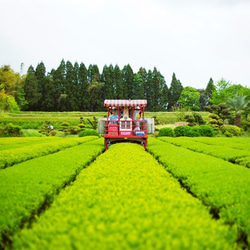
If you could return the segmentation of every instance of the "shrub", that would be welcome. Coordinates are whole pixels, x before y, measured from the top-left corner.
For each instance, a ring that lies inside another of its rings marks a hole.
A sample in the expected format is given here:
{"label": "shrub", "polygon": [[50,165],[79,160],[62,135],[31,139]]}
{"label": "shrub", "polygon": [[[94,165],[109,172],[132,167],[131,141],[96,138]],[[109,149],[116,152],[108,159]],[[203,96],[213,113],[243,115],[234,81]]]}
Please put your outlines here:
{"label": "shrub", "polygon": [[225,134],[227,132],[231,133],[233,136],[239,136],[241,133],[241,128],[238,127],[234,125],[226,125],[228,126],[223,126],[222,129],[222,133]]}
{"label": "shrub", "polygon": [[21,127],[19,126],[14,125],[11,123],[10,123],[6,125],[6,127],[0,130],[0,136],[7,137],[13,137],[22,136],[23,134],[21,130]]}
{"label": "shrub", "polygon": [[69,127],[68,131],[69,133],[74,135],[78,134],[81,130],[82,129],[77,126],[72,126],[70,127]]}
{"label": "shrub", "polygon": [[161,128],[159,131],[158,137],[159,136],[166,136],[173,137],[174,136],[174,132],[172,128],[167,127],[165,128]]}
{"label": "shrub", "polygon": [[231,133],[227,131],[223,134],[227,137],[232,137],[234,135],[232,134]]}
{"label": "shrub", "polygon": [[250,121],[246,120],[243,120],[241,123],[241,125],[245,132],[246,131],[249,129],[250,129]]}
{"label": "shrub", "polygon": [[203,125],[199,126],[199,132],[201,136],[208,137],[213,137],[214,135],[214,129],[211,127],[207,125]]}
{"label": "shrub", "polygon": [[174,128],[174,132],[177,137],[180,136],[188,136],[188,132],[192,129],[187,125],[180,125],[182,126],[178,126]]}
{"label": "shrub", "polygon": [[85,131],[81,131],[79,134],[79,137],[90,136],[96,136],[100,137],[99,133],[97,131],[93,130],[83,130]]}
{"label": "shrub", "polygon": [[191,127],[190,131],[189,129],[187,135],[189,137],[199,137],[200,135],[200,131],[198,126],[194,126],[196,127]]}

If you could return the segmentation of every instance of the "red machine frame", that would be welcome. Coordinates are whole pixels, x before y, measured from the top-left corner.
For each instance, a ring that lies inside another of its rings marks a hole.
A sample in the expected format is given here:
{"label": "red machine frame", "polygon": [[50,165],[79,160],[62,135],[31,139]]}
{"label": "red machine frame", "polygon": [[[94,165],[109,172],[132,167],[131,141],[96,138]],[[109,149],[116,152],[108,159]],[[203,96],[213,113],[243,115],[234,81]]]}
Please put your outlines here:
{"label": "red machine frame", "polygon": [[[108,117],[106,122],[105,120],[104,138],[105,142],[105,149],[107,150],[110,145],[115,143],[122,142],[131,142],[141,144],[144,148],[146,150],[148,140],[147,131],[147,122],[144,115],[144,110],[148,100],[105,100],[104,104],[108,109]],[[110,121],[109,117],[114,110],[118,116],[118,121]]]}

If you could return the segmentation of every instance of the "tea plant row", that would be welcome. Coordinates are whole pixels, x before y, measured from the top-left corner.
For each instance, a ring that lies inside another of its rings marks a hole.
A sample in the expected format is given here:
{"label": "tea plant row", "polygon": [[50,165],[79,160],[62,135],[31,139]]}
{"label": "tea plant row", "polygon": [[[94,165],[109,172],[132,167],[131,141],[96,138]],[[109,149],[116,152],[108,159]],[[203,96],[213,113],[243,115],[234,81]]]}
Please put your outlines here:
{"label": "tea plant row", "polygon": [[73,184],[62,191],[57,197],[49,209],[44,213],[32,224],[32,228],[26,228],[13,238],[12,247],[16,249],[83,249],[140,249],[235,249],[236,234],[234,229],[222,224],[220,220],[213,220],[207,208],[197,199],[187,193],[173,177],[149,154],[139,145],[125,143],[112,145],[106,152],[101,155],[87,168],[79,174]]}
{"label": "tea plant row", "polygon": [[250,149],[249,144],[244,144],[244,148],[240,149],[233,147],[235,144],[224,142],[224,145],[213,143],[215,144],[211,145],[204,143],[204,139],[202,142],[196,141],[193,139],[185,137],[176,138],[166,137],[159,137],[159,139],[173,144],[179,146],[186,148],[187,148],[196,152],[202,153],[223,159],[234,163],[238,163],[247,167],[250,167]]}
{"label": "tea plant row", "polygon": [[[175,146],[169,143],[154,138],[150,138],[148,147],[148,151],[152,153],[166,168],[170,172],[195,196],[199,198],[204,204],[209,206],[215,215],[215,217],[219,217],[230,225],[234,225],[238,228],[239,236],[246,244],[250,239],[250,195],[250,174],[249,169],[214,157],[189,150],[183,147]],[[185,139],[182,140],[186,143]]]}
{"label": "tea plant row", "polygon": [[47,204],[51,203],[55,196],[64,186],[72,181],[79,172],[104,150],[103,139],[89,138],[92,141],[83,140],[81,145],[75,146],[56,153],[52,155],[48,155],[24,162],[13,166],[13,167],[0,170],[0,248],[5,246],[6,241],[8,241],[11,235],[17,231],[23,226],[23,224],[30,221],[32,217],[36,216]]}
{"label": "tea plant row", "polygon": [[[38,157],[57,152],[66,148],[78,145],[97,138],[96,136],[89,137],[75,138],[64,138],[60,140],[55,140],[45,143],[41,143],[33,145],[34,144],[27,145],[23,147],[19,147],[14,149],[9,149],[1,150],[0,153],[0,169],[5,168],[24,161]],[[0,141],[2,140],[1,138]]]}

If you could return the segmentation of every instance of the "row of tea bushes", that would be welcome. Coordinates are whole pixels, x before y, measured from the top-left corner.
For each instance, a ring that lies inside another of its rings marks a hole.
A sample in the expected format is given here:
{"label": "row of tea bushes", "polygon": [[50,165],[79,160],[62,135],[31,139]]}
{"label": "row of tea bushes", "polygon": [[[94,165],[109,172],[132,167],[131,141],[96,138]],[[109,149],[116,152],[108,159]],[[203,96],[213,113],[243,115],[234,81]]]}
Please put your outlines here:
{"label": "row of tea bushes", "polygon": [[0,151],[10,149],[14,149],[23,147],[28,146],[32,146],[36,144],[46,143],[51,142],[62,140],[64,139],[61,137],[6,137],[4,138],[0,138]]}
{"label": "row of tea bushes", "polygon": [[[209,145],[204,143],[204,141],[202,142],[194,141],[188,138],[183,137],[177,138],[163,137],[159,137],[160,140],[179,146],[192,150],[196,152],[202,153],[216,157],[229,161],[234,163],[240,159],[247,157],[250,157],[250,150],[246,150],[233,148],[228,145],[225,142],[224,145]],[[245,165],[243,166],[248,166],[245,161],[243,161],[240,163]]]}
{"label": "row of tea bushes", "polygon": [[236,249],[235,239],[236,239],[235,231],[224,225],[219,221],[213,220],[207,208],[197,199],[193,197],[184,190],[175,179],[171,177],[159,163],[139,145],[127,143],[114,144],[93,163],[78,175],[73,185],[63,190],[48,210],[34,223],[30,229],[23,229],[13,240],[12,248],[17,249],[148,249],[230,249]]}
{"label": "row of tea bushes", "polygon": [[207,137],[198,137],[194,138],[189,138],[190,140],[204,143],[210,145],[225,146],[237,149],[246,150],[250,151],[250,138],[231,138],[215,137],[211,138]]}
{"label": "row of tea bushes", "polygon": [[148,151],[152,153],[166,168],[169,171],[193,194],[201,200],[207,205],[211,207],[212,211],[217,212],[215,216],[219,216],[228,224],[238,226],[239,238],[242,237],[245,241],[247,237],[249,243],[250,237],[250,195],[250,174],[249,169],[211,156],[191,151],[185,148],[173,145],[154,138],[149,138]]}
{"label": "row of tea bushes", "polygon": [[5,243],[10,237],[14,233],[26,222],[28,222],[42,209],[53,200],[55,195],[67,184],[74,180],[76,175],[104,150],[103,138],[100,138],[59,152],[52,155],[45,156],[21,163],[12,167],[0,171],[0,249],[5,247]]}
{"label": "row of tea bushes", "polygon": [[60,140],[56,140],[50,141],[47,143],[38,144],[34,145],[31,146],[31,145],[19,148],[6,150],[1,150],[0,153],[0,169],[2,169],[13,165],[24,161],[38,157],[57,152],[66,148],[78,145],[79,144],[99,138],[95,136],[88,136],[90,137],[74,138],[64,138]]}

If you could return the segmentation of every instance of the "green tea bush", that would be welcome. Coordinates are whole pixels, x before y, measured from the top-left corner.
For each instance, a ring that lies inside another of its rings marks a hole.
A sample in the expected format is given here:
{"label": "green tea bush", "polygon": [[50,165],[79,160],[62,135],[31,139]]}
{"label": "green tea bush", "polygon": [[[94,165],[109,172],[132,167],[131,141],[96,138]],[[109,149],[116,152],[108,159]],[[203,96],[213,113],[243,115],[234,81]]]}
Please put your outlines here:
{"label": "green tea bush", "polygon": [[99,133],[95,130],[88,129],[83,131],[82,130],[79,134],[79,137],[90,136],[96,136],[100,137]]}
{"label": "green tea bush", "polygon": [[233,136],[237,136],[241,135],[241,128],[238,127],[234,125],[224,125],[223,127],[222,125],[221,131],[222,129],[222,133],[226,135],[225,133],[227,132],[227,134],[229,133],[233,135]]}
{"label": "green tea bush", "polygon": [[174,136],[174,132],[172,128],[167,127],[165,128],[161,128],[159,131],[158,137],[159,136],[168,136],[173,137]]}
{"label": "green tea bush", "polygon": [[[6,239],[8,239],[26,222],[30,222],[32,217],[40,211],[53,200],[53,197],[57,196],[58,192],[71,182],[80,171],[85,167],[98,155],[103,151],[104,147],[103,138],[96,139],[92,141],[86,141],[86,143],[55,153],[55,154],[37,158],[17,165],[13,167],[1,170],[0,181],[0,249],[7,249],[4,245]],[[39,248],[38,245],[34,248]]]}
{"label": "green tea bush", "polygon": [[[148,249],[199,249],[230,250],[235,248],[235,230],[231,230],[220,220],[213,220],[206,206],[186,192],[174,178],[149,154],[141,146],[130,143],[118,143],[110,147],[105,153],[101,155],[87,168],[81,172],[71,186],[63,190],[55,199],[52,206],[35,221],[31,227],[23,230],[17,235],[13,237],[12,249],[37,249],[80,249],[92,249]],[[116,157],[114,162],[114,154]]]}
{"label": "green tea bush", "polygon": [[187,125],[180,125],[182,126],[178,126],[174,128],[174,132],[176,137],[183,136],[188,136],[188,132],[192,129]]}

